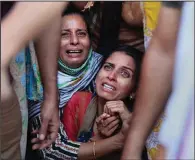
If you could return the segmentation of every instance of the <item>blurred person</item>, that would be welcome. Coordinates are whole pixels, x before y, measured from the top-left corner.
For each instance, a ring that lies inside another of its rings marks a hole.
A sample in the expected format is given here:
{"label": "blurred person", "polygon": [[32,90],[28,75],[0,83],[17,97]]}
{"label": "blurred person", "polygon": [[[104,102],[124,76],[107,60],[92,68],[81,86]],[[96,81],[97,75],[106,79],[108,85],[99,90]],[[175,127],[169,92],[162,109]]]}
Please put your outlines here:
{"label": "blurred person", "polygon": [[[50,130],[51,139],[47,141],[48,146],[55,140],[59,126],[59,121],[57,105],[57,101],[58,97],[56,83],[57,59],[57,55],[57,51],[59,38],[52,39],[48,37],[59,32],[60,34],[60,26],[57,22],[55,27],[55,25],[47,27],[47,25],[51,24],[51,21],[55,19],[60,19],[62,11],[66,6],[68,2],[18,2],[9,13],[5,16],[1,22],[1,118],[1,159],[20,159],[25,156],[23,154],[21,158],[20,148],[21,127],[21,116],[19,103],[15,92],[12,87],[11,83],[13,83],[15,79],[13,79],[10,73],[9,68],[10,63],[13,56],[14,56],[31,40],[38,37],[41,32],[43,33],[42,36],[46,38],[47,42],[52,44],[52,54],[46,53],[48,58],[43,60],[44,55],[40,55],[39,59],[42,65],[48,67],[41,67],[42,72],[41,73],[44,84],[44,101],[42,107],[42,124],[40,131],[40,138],[41,140],[45,139],[46,134]],[[44,28],[51,31],[50,34],[44,35]],[[49,70],[49,74],[45,75]],[[49,12],[51,15],[47,16]]]}
{"label": "blurred person", "polygon": [[[131,121],[129,130],[125,144],[123,154],[121,159],[140,159],[142,148],[154,124],[165,108],[167,102],[166,114],[167,112],[167,117],[160,134],[159,139],[162,145],[160,149],[158,158],[165,159],[163,158],[172,159],[187,158],[192,159],[194,158],[193,147],[193,135],[187,138],[191,131],[192,132],[194,120],[194,80],[191,71],[193,71],[194,49],[194,33],[193,2],[185,2],[182,14],[181,26],[180,23],[181,11],[183,2],[164,2],[160,11],[158,24],[155,32],[143,61],[140,85],[138,90],[137,97],[135,104],[135,111]],[[184,42],[184,38],[188,37],[188,41]],[[180,29],[179,36],[178,36],[179,25]],[[173,86],[172,83],[172,77],[173,79]],[[170,143],[171,140],[174,143]],[[177,50],[176,47],[176,41],[177,45]]]}

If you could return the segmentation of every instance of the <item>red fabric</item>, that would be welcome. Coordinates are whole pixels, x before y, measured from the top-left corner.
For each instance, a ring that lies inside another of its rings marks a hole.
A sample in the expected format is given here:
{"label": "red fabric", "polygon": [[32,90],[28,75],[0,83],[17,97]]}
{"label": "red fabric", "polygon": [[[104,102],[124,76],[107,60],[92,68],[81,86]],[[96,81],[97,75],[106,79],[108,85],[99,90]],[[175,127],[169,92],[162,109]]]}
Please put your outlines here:
{"label": "red fabric", "polygon": [[70,140],[75,141],[77,140],[77,135],[82,124],[85,113],[88,106],[90,102],[92,97],[92,93],[88,92],[76,92],[72,97],[64,108],[63,116],[62,118],[62,122],[64,125],[65,130]]}

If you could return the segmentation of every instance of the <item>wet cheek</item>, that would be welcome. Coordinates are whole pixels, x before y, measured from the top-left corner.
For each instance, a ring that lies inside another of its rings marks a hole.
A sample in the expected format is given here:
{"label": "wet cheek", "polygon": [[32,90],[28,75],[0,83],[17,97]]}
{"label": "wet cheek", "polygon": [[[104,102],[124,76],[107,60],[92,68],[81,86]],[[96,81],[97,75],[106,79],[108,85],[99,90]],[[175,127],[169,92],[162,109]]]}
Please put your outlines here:
{"label": "wet cheek", "polygon": [[122,91],[123,95],[128,96],[128,95],[131,91],[131,87],[132,88],[130,83],[128,82],[124,82],[126,83],[122,83],[121,86],[121,93]]}

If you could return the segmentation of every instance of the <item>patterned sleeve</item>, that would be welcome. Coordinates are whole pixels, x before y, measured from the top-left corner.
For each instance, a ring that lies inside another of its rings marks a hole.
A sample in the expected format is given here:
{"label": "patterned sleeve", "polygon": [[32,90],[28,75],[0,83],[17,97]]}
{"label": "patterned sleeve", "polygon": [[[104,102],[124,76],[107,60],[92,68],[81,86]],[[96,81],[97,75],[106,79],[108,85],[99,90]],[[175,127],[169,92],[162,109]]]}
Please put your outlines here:
{"label": "patterned sleeve", "polygon": [[[39,156],[41,159],[54,160],[59,160],[63,159],[70,160],[68,159],[75,160],[78,158],[78,153],[80,145],[80,143],[76,142],[75,142],[68,140],[67,134],[66,134],[62,123],[60,123],[60,127],[57,138],[56,139],[54,143],[49,147],[45,149],[39,150],[38,152]],[[41,120],[39,115],[31,120],[30,125],[31,130],[39,129],[40,128]]]}

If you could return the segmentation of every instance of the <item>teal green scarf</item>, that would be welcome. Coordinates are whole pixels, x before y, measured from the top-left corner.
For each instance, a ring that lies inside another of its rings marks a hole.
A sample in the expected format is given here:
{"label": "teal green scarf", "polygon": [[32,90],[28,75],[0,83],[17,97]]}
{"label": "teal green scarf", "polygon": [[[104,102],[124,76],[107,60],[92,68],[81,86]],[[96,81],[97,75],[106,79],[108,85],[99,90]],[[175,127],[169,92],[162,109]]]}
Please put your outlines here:
{"label": "teal green scarf", "polygon": [[87,59],[79,68],[75,68],[75,69],[69,67],[65,64],[64,63],[60,57],[58,61],[59,66],[59,70],[64,73],[72,76],[75,75],[79,74],[81,71],[82,73],[82,71],[87,69],[88,63],[90,60],[92,56],[92,49],[90,49],[89,54]]}

